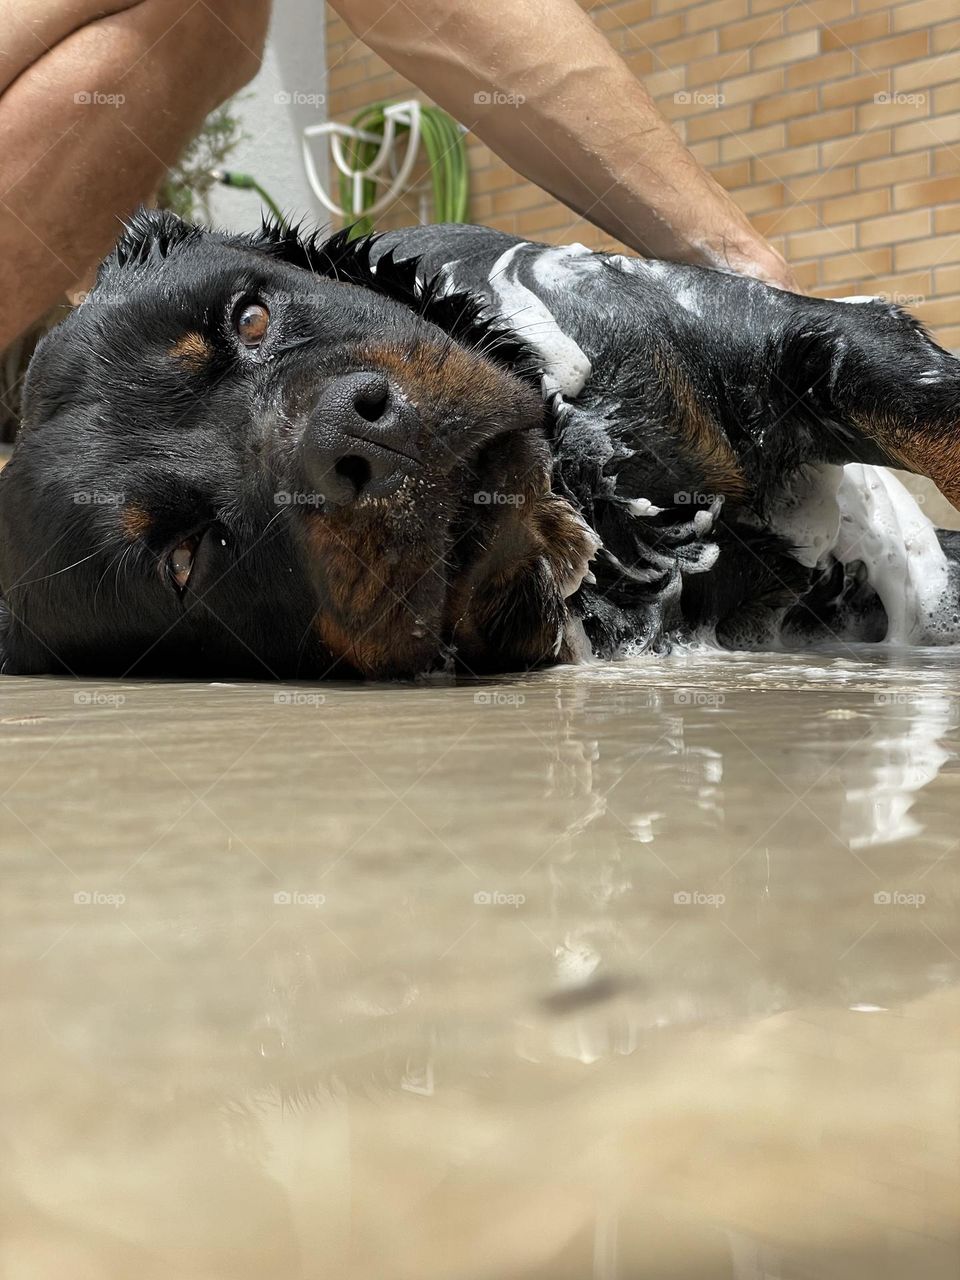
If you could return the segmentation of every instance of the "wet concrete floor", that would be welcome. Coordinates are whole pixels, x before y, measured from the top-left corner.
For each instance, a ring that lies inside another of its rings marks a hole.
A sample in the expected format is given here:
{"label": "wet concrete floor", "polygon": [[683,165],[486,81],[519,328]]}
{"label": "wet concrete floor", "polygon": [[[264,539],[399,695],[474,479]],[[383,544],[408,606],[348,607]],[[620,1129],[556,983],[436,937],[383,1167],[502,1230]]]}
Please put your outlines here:
{"label": "wet concrete floor", "polygon": [[3,1039],[2,1267],[3,1280],[513,1280],[835,1280],[955,1280],[960,1271],[960,702],[960,652],[874,650],[795,656],[692,656],[560,669],[516,679],[412,686],[177,685],[10,679],[2,685]]}

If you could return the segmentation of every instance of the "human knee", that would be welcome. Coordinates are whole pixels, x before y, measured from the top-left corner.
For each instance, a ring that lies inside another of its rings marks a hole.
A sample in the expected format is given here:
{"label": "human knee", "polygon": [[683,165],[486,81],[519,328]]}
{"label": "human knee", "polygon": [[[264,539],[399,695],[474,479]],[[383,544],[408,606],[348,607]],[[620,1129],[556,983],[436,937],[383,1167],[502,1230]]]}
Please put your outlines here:
{"label": "human knee", "polygon": [[184,0],[142,0],[135,13],[147,30],[159,23],[166,25],[168,38],[153,45],[152,57],[161,57],[168,48],[183,68],[202,64],[202,74],[212,102],[219,102],[240,90],[256,75],[261,63],[271,8],[270,0],[206,0],[199,4]]}
{"label": "human knee", "polygon": [[197,6],[209,29],[211,59],[216,65],[221,87],[228,94],[235,93],[245,86],[256,74],[260,67],[270,14],[270,0],[205,0],[204,4]]}

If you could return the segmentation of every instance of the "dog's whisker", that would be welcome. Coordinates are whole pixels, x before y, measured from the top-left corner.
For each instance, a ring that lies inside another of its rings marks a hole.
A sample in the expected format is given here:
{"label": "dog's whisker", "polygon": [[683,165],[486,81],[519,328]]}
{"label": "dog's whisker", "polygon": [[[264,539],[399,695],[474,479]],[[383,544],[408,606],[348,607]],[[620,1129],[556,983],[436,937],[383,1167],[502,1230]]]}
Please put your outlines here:
{"label": "dog's whisker", "polygon": [[101,549],[97,549],[69,565],[38,578],[17,582],[11,589],[21,590],[26,587],[36,585],[50,580],[76,568],[101,554]]}

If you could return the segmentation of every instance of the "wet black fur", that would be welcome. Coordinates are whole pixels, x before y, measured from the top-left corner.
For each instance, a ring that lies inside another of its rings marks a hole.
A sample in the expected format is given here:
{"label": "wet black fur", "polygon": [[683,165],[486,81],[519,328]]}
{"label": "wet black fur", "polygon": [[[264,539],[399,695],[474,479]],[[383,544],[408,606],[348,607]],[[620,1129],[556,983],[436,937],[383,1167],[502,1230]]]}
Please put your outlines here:
{"label": "wet black fur", "polygon": [[[186,225],[170,215],[143,212],[134,217],[100,274],[93,298],[40,345],[29,377],[22,442],[0,483],[0,581],[8,597],[3,623],[5,671],[98,670],[108,674],[323,675],[308,637],[312,608],[289,515],[271,508],[266,472],[258,483],[235,458],[230,432],[258,395],[266,430],[277,428],[263,371],[236,368],[216,342],[222,317],[185,295],[180,327],[165,333],[154,290],[159,265],[181,254],[194,255],[194,294],[214,296],[231,270],[252,290],[264,275],[295,287],[299,274],[355,288],[330,295],[331,308],[304,337],[292,328],[277,354],[303,377],[302,348],[316,367],[348,332],[411,342],[426,324],[529,381],[539,382],[539,358],[520,317],[498,314],[488,275],[513,238],[478,228],[423,228],[353,241],[344,232],[326,240],[270,223],[254,237],[232,237]],[[864,639],[881,638],[884,620],[875,595],[836,565],[814,574],[763,521],[785,478],[806,462],[890,462],[884,448],[858,425],[863,417],[887,410],[906,422],[955,423],[960,409],[960,368],[907,314],[885,303],[848,306],[785,294],[739,278],[660,264],[656,274],[639,278],[609,261],[580,289],[539,291],[591,360],[594,372],[579,398],[551,401],[547,429],[554,458],[554,484],[603,539],[593,575],[570,602],[598,654],[614,654],[624,646],[660,648],[707,625],[729,644],[749,643],[773,617],[802,641],[825,637],[852,608]],[[211,574],[210,601],[174,623],[158,596],[128,590],[131,565],[154,558],[183,528],[185,510],[199,524],[222,522],[230,545]],[[679,369],[736,456],[747,486],[743,497],[718,499],[676,431],[676,406],[657,369]],[[108,552],[107,522],[94,505],[63,507],[69,488],[129,491],[159,516],[148,542]],[[215,350],[202,381],[193,385],[158,352],[186,326],[210,336]],[[187,420],[192,434],[189,452],[163,448]],[[627,504],[645,497],[662,510],[640,517]],[[677,304],[679,291],[696,293],[698,313]],[[944,376],[935,386],[918,378],[932,369]],[[244,447],[271,452],[266,436]],[[232,571],[231,555],[244,560],[242,577]]]}

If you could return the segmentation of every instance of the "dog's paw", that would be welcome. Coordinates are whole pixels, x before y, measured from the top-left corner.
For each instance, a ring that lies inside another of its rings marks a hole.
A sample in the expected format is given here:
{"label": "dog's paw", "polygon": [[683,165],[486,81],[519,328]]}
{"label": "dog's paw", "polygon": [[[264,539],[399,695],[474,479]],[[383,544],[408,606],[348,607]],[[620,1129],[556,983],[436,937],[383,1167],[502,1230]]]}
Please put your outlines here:
{"label": "dog's paw", "polygon": [[453,635],[461,662],[469,670],[527,667],[554,661],[560,652],[570,613],[566,602],[590,576],[589,565],[601,545],[598,537],[568,501],[545,488],[511,509],[498,523],[484,553],[474,564],[458,604]]}

